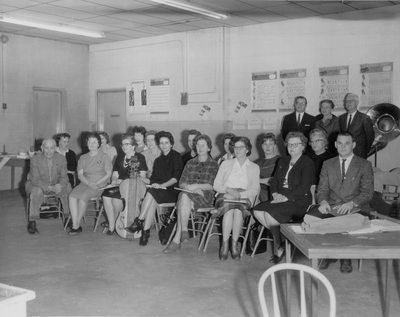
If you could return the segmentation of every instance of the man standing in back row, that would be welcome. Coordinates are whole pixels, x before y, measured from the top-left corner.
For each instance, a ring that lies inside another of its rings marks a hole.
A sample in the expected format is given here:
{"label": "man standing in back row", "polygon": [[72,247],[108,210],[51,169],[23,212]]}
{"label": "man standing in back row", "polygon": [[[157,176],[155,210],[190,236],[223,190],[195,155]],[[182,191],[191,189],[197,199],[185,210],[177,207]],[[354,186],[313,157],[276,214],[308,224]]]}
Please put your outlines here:
{"label": "man standing in back row", "polygon": [[354,141],[356,145],[354,149],[354,154],[367,160],[369,150],[370,150],[374,140],[375,135],[372,122],[370,118],[365,114],[358,111],[357,109],[359,102],[359,98],[356,94],[352,93],[347,93],[344,98],[344,106],[347,112],[339,116],[339,124],[340,132],[349,132],[353,135]]}

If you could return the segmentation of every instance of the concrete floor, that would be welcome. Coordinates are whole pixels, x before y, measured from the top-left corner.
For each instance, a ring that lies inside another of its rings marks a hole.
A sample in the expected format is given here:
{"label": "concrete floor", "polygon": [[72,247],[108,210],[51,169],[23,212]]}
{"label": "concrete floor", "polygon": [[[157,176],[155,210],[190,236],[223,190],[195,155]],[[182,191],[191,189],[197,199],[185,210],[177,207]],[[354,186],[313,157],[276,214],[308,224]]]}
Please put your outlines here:
{"label": "concrete floor", "polygon": [[[246,256],[237,262],[232,260],[221,262],[218,258],[218,239],[213,237],[206,253],[197,250],[198,238],[192,239],[176,254],[166,255],[161,252],[164,247],[159,244],[155,230],[152,230],[149,245],[141,248],[136,240],[131,242],[115,236],[108,237],[100,231],[92,232],[93,218],[83,225],[83,233],[72,237],[62,230],[61,220],[38,220],[39,235],[31,236],[26,232],[25,203],[23,195],[18,190],[0,192],[0,282],[35,291],[37,298],[27,303],[27,316],[261,316],[257,290],[257,283],[262,273],[272,265],[268,261],[271,255],[269,251],[254,258]],[[363,261],[363,272],[355,271],[348,275],[340,274],[338,263],[333,264],[328,271],[322,271],[332,283],[336,293],[338,305],[337,316],[356,316],[371,317],[382,316],[382,299],[384,270],[384,261]],[[390,316],[400,316],[400,270],[398,261],[394,261],[394,273],[391,278],[391,297]],[[319,302],[319,316],[327,316],[327,295],[321,291]],[[297,251],[294,262],[308,264],[307,259]],[[295,297],[292,303],[292,316],[298,316],[298,301]],[[271,304],[271,293],[269,288],[266,292],[267,303]]]}

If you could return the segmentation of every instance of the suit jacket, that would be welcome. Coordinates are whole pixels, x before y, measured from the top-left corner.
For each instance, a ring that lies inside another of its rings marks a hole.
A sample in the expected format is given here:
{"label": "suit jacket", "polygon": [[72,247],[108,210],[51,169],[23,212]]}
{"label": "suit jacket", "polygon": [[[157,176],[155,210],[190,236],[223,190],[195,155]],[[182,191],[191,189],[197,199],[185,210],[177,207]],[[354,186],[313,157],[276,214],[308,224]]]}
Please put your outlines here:
{"label": "suit jacket", "polygon": [[313,183],[315,175],[315,169],[314,162],[309,157],[302,155],[293,166],[288,175],[288,188],[283,187],[285,177],[288,170],[291,159],[291,157],[287,156],[280,159],[274,175],[270,182],[270,192],[282,194],[288,198],[289,202],[305,207],[311,205],[312,199],[310,188]]}
{"label": "suit jacket", "polygon": [[30,165],[29,179],[26,183],[26,187],[40,187],[45,192],[47,191],[49,186],[52,186],[56,184],[60,184],[64,189],[69,183],[68,176],[67,163],[66,158],[62,155],[58,153],[54,153],[52,160],[52,165],[51,180],[49,180],[49,170],[48,166],[47,159],[43,153],[39,153],[31,158]]}
{"label": "suit jacket", "polygon": [[349,131],[353,135],[356,145],[353,151],[355,155],[359,156],[366,159],[369,151],[373,143],[375,137],[375,133],[373,128],[373,124],[370,118],[366,114],[356,111],[353,118],[349,128],[347,130],[348,113],[342,114],[339,118],[339,124],[340,132],[344,132]]}
{"label": "suit jacket", "polygon": [[[253,205],[254,199],[258,193],[260,188],[259,177],[260,173],[260,169],[258,165],[254,163],[249,161],[250,165],[247,166],[247,171],[248,185],[245,191],[241,192],[240,194],[242,198],[248,198]],[[214,190],[220,193],[226,193],[226,187],[225,185],[232,171],[233,167],[237,160],[235,159],[231,159],[223,161],[219,169],[216,177],[214,181]]]}
{"label": "suit jacket", "polygon": [[308,138],[311,130],[314,129],[316,121],[317,121],[315,117],[306,113],[305,112],[303,116],[299,128],[297,125],[296,112],[291,113],[285,116],[284,117],[282,124],[281,132],[284,140],[285,140],[288,133],[292,131],[299,131],[301,132]]}
{"label": "suit jacket", "polygon": [[368,202],[372,199],[374,191],[374,180],[372,166],[370,162],[358,156],[354,155],[352,160],[346,172],[346,177],[342,183],[339,157],[337,156],[324,162],[322,168],[316,197],[319,204],[322,200],[326,200],[331,205],[345,203],[351,201],[358,205],[361,209],[366,210],[370,209]]}

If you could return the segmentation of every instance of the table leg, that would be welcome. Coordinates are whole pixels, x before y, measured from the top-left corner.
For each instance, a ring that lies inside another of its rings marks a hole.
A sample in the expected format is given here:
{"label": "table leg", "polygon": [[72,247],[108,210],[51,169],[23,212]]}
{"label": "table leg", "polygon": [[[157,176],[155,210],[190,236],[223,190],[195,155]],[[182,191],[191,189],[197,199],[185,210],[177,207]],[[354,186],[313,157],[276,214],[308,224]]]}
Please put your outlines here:
{"label": "table leg", "polygon": [[[288,270],[286,272],[286,278],[287,290],[286,294],[287,312],[287,316],[291,317],[291,297],[290,293],[291,289],[291,272],[292,271]],[[285,242],[285,243],[286,263],[290,263],[292,262],[291,253],[291,244],[287,238]]]}
{"label": "table leg", "polygon": [[[317,316],[318,307],[317,303],[318,283],[316,279],[312,277],[311,278],[311,306],[312,316]],[[316,258],[312,259],[311,260],[311,267],[317,270],[318,270],[318,259],[314,259]]]}
{"label": "table leg", "polygon": [[384,295],[385,296],[384,301],[384,312],[383,316],[386,317],[390,316],[389,315],[390,299],[390,272],[392,269],[393,261],[392,259],[388,259],[387,261],[386,259],[386,279],[385,283],[386,283]]}
{"label": "table leg", "polygon": [[15,172],[15,167],[13,166],[11,166],[11,191],[15,190],[14,189]]}

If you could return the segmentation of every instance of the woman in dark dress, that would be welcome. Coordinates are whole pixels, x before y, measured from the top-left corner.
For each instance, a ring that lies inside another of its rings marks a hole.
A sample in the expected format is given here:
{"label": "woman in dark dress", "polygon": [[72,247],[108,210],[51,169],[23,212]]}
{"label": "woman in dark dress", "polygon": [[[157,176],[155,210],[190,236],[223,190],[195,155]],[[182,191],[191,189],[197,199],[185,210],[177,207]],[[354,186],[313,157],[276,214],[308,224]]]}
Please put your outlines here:
{"label": "woman in dark dress", "polygon": [[[134,184],[138,187],[135,192],[138,194],[137,200],[143,198],[146,189],[145,185],[150,183],[149,179],[146,177],[147,167],[145,158],[141,153],[136,153],[134,145],[135,143],[133,136],[130,134],[123,134],[121,137],[121,146],[124,154],[118,156],[114,164],[111,185],[118,185],[120,186],[105,189],[102,196],[104,207],[108,220],[108,228],[107,235],[113,235],[114,232],[116,216],[124,209],[124,198],[121,197],[121,191],[125,186],[129,186],[129,183],[123,183],[123,181],[129,178],[129,173],[130,165],[134,162],[138,162],[138,177],[139,181]],[[129,215],[127,217],[131,221],[136,217]]]}
{"label": "woman in dark dress", "polygon": [[171,133],[163,131],[156,134],[156,141],[160,148],[162,153],[160,157],[156,158],[152,175],[150,178],[150,187],[147,191],[141,207],[141,213],[130,226],[124,229],[131,233],[142,231],[139,245],[143,246],[147,245],[150,234],[150,229],[156,210],[157,204],[176,202],[179,192],[174,189],[181,175],[183,167],[182,159],[178,152],[172,149],[174,143],[174,139]]}
{"label": "woman in dark dress", "polygon": [[270,183],[272,201],[264,202],[254,207],[254,217],[263,225],[269,229],[273,237],[274,243],[274,254],[269,262],[278,263],[282,260],[285,251],[281,245],[280,226],[281,223],[287,223],[293,220],[300,221],[304,216],[308,207],[312,201],[312,197],[310,192],[310,188],[313,182],[315,174],[315,169],[313,161],[303,154],[307,145],[307,138],[300,132],[289,132],[285,141],[289,155],[280,159],[275,173]]}
{"label": "woman in dark dress", "polygon": [[173,240],[166,249],[163,250],[164,253],[172,253],[181,248],[181,242],[189,240],[188,228],[188,223],[191,210],[212,206],[214,198],[213,183],[218,171],[218,163],[210,157],[209,153],[212,147],[211,139],[206,135],[197,135],[193,141],[193,149],[196,156],[187,162],[179,182],[179,187],[190,192],[180,192],[177,204],[177,212],[178,216],[176,233]]}

